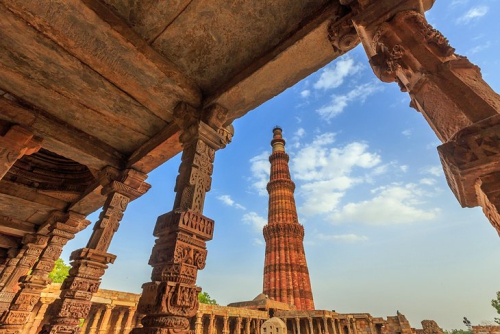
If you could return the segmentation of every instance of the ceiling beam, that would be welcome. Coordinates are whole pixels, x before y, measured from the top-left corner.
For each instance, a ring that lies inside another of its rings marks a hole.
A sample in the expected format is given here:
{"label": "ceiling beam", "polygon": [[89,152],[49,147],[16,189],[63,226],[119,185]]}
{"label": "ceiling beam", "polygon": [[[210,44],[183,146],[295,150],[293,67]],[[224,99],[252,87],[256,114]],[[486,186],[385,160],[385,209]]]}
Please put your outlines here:
{"label": "ceiling beam", "polygon": [[0,119],[10,122],[14,124],[18,124],[31,130],[36,136],[44,138],[43,147],[50,151],[88,166],[89,168],[99,170],[108,165],[117,168],[122,168],[125,164],[125,159],[123,155],[107,144],[70,125],[39,109],[33,109],[26,106],[22,106],[14,102],[4,96],[0,98]]}
{"label": "ceiling beam", "polygon": [[35,233],[37,229],[35,224],[23,221],[6,216],[0,215],[0,232],[2,233],[19,237],[23,237],[27,233]]}
{"label": "ceiling beam", "polygon": [[35,189],[30,187],[3,179],[4,180],[0,180],[0,194],[2,194],[21,199],[27,201],[45,206],[54,209],[63,211],[67,208],[69,203],[65,201],[58,199],[52,197],[47,195],[42,194]]}

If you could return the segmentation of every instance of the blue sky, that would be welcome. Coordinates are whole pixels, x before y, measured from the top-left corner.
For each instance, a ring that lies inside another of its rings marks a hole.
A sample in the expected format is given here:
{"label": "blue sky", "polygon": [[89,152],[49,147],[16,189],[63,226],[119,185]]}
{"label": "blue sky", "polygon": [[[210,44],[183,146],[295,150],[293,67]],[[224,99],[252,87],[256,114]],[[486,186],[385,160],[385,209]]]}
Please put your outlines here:
{"label": "blue sky", "polygon": [[[473,324],[492,321],[496,314],[489,302],[500,288],[500,239],[479,208],[462,209],[447,186],[440,164],[436,148],[440,143],[420,114],[407,106],[410,98],[395,85],[378,82],[372,72],[360,46],[234,122],[235,134],[232,144],[217,153],[211,191],[207,196],[204,214],[216,221],[215,239],[208,243],[207,267],[199,273],[198,284],[221,304],[252,299],[261,292],[265,244],[261,233],[267,217],[267,198],[265,188],[268,179],[271,130],[276,125],[283,127],[292,176],[297,185],[296,196],[300,222],[304,225],[306,233],[304,244],[317,308],[342,312],[368,312],[375,316],[395,315],[397,309],[407,316],[413,327],[419,328],[422,319],[434,319],[444,329],[463,328],[462,317],[467,316]],[[154,186],[146,195],[130,204],[109,251],[119,256],[105,275],[101,288],[140,292],[142,283],[149,281],[151,269],[147,264],[154,240],[152,232],[157,216],[171,210],[174,198],[173,188],[180,160],[178,156],[150,174],[148,181]],[[500,91],[500,57],[500,24],[496,14],[500,12],[500,2],[496,0],[438,0],[427,16],[428,20],[448,38],[459,54],[465,55],[482,69],[483,76],[496,92]],[[62,257],[67,261],[72,250],[85,246],[91,231],[90,226],[67,245]],[[96,213],[88,217],[93,223],[98,219]]]}

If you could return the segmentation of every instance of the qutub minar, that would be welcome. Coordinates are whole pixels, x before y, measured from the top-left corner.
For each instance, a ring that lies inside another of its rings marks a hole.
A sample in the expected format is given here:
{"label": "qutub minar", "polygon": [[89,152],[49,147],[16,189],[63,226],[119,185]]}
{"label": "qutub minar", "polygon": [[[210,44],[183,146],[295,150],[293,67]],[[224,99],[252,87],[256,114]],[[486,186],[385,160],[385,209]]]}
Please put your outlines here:
{"label": "qutub minar", "polygon": [[263,290],[264,294],[277,301],[295,305],[297,310],[315,310],[309,274],[303,245],[304,229],[299,223],[294,196],[295,185],[291,178],[288,164],[289,157],[285,150],[285,141],[282,136],[282,129],[278,126],[272,130],[274,135],[271,142],[272,152],[269,158],[271,165],[270,180],[267,186],[269,197],[268,222],[263,231],[266,245]]}

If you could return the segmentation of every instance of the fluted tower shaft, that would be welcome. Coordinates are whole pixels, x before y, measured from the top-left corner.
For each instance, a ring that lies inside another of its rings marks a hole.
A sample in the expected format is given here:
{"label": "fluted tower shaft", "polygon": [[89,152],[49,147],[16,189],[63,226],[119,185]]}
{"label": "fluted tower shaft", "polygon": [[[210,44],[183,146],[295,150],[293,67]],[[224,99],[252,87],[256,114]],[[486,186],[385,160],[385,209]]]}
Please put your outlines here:
{"label": "fluted tower shaft", "polygon": [[273,131],[274,135],[271,141],[272,153],[269,158],[271,165],[270,181],[267,186],[269,197],[269,203],[268,222],[263,231],[266,244],[263,293],[275,300],[295,305],[298,310],[314,310],[314,304],[308,269],[303,245],[304,233],[304,227],[299,224],[294,196],[295,185],[291,178],[288,164],[289,157],[285,150],[285,141],[282,137],[282,129],[277,127]]}

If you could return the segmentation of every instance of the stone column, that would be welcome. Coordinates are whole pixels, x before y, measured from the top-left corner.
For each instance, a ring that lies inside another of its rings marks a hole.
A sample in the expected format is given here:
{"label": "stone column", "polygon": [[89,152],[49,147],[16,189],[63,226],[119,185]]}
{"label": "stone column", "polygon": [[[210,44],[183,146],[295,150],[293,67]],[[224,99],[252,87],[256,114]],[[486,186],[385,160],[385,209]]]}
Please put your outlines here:
{"label": "stone column", "polygon": [[[3,314],[0,320],[4,325],[0,328],[0,333],[7,331],[10,333],[17,332],[21,332],[29,317],[34,307],[38,302],[42,291],[50,282],[49,275],[61,253],[63,247],[69,240],[73,239],[75,234],[89,225],[89,221],[85,220],[85,216],[72,212],[66,214],[55,211],[40,230],[48,234],[48,240],[46,245],[39,254],[30,274],[21,279],[20,289],[15,296],[7,312]],[[28,256],[27,252],[24,256]]]}
{"label": "stone column", "polygon": [[103,308],[101,307],[97,307],[97,309],[95,313],[89,329],[89,334],[95,334],[98,328],[98,324],[102,314],[103,310]]}
{"label": "stone column", "polygon": [[245,334],[250,334],[250,324],[251,320],[250,318],[246,318],[245,327]]}
{"label": "stone column", "polygon": [[214,159],[216,150],[224,147],[232,134],[221,128],[225,120],[227,111],[219,106],[208,109],[203,115],[202,120],[195,118],[200,114],[182,103],[175,109],[175,114],[184,121],[181,125],[183,132],[180,138],[183,145],[183,153],[175,188],[176,194],[173,210],[157,218],[154,234],[157,238],[149,262],[153,269],[150,282],[143,284],[143,291],[138,306],[138,311],[147,315],[142,321],[144,329],[133,329],[133,334],[146,333],[150,334],[172,332],[179,334],[186,334],[190,332],[190,319],[196,314],[199,304],[197,296],[201,289],[195,285],[198,270],[204,269],[207,254],[206,241],[212,240],[214,221],[202,215],[206,192],[210,190]]}
{"label": "stone column", "polygon": [[323,321],[324,333],[327,334],[333,334],[331,333],[330,333],[328,325],[328,319],[325,317],[323,317]]}
{"label": "stone column", "polygon": [[73,333],[78,329],[79,319],[87,317],[92,304],[91,300],[93,293],[98,291],[102,276],[110,263],[114,262],[116,256],[107,252],[113,236],[117,229],[129,202],[145,193],[151,186],[145,182],[147,175],[132,169],[121,171],[108,167],[101,172],[100,181],[103,186],[101,193],[107,197],[98,221],[94,226],[93,231],[86,248],[75,250],[71,255],[71,269],[61,288],[60,302],[56,306],[49,325],[44,326],[43,333],[57,332],[62,333]]}
{"label": "stone column", "polygon": [[134,317],[136,309],[135,307],[131,307],[130,309],[129,307],[128,313],[125,324],[124,329],[124,334],[128,334],[128,333],[131,329],[132,325],[132,321]]}
{"label": "stone column", "polygon": [[213,334],[214,330],[214,324],[215,316],[214,314],[210,314],[208,331],[208,334]]}
{"label": "stone column", "polygon": [[355,12],[354,25],[369,59],[373,70],[379,79],[385,82],[397,82],[402,91],[408,92],[411,98],[411,106],[421,113],[444,145],[437,147],[449,186],[463,207],[481,206],[485,214],[496,230],[500,233],[500,195],[498,189],[500,182],[500,98],[482,78],[480,70],[465,57],[457,55],[444,36],[427,22],[423,14],[435,2],[428,0],[410,0],[406,1],[392,0],[384,1],[384,6],[373,0],[347,1]]}
{"label": "stone column", "polygon": [[0,181],[16,161],[24,155],[30,155],[36,152],[38,152],[42,145],[42,140],[36,137],[28,130],[18,125],[14,125],[2,136],[0,136]]}
{"label": "stone column", "polygon": [[116,322],[114,326],[114,334],[119,334],[122,328],[122,324],[124,315],[126,311],[125,309],[120,309],[119,312],[119,314]]}
{"label": "stone column", "polygon": [[39,326],[44,318],[48,307],[53,303],[55,299],[51,298],[40,298],[41,305],[35,316],[31,325],[32,326],[25,326],[29,328],[28,334],[36,334]]}
{"label": "stone column", "polygon": [[[1,316],[1,322],[13,326],[22,326],[27,319],[25,314],[16,314],[8,312],[8,310],[19,288],[19,280],[21,276],[26,275],[36,262],[42,251],[47,246],[48,236],[39,234],[26,234],[23,239],[22,243],[24,244],[18,255],[11,265],[6,267],[0,279],[4,283],[0,296],[0,303],[5,311]],[[36,301],[30,306],[32,307],[35,305]],[[26,313],[29,317],[29,312]],[[3,328],[0,330],[1,334]]]}
{"label": "stone column", "polygon": [[241,329],[242,319],[239,315],[236,320],[235,333],[237,334],[241,334]]}
{"label": "stone column", "polygon": [[314,334],[313,323],[313,319],[310,317],[308,317],[309,331],[310,334]]}
{"label": "stone column", "polygon": [[223,318],[223,327],[222,334],[229,334],[229,319],[228,315],[225,315]]}
{"label": "stone column", "polygon": [[296,332],[297,334],[301,334],[300,327],[300,318],[296,317],[298,318],[295,318],[296,328]]}
{"label": "stone column", "polygon": [[203,314],[202,312],[198,311],[196,315],[195,330],[195,334],[203,334],[203,324],[202,320]]}
{"label": "stone column", "polygon": [[105,311],[100,325],[98,329],[98,333],[100,334],[104,334],[107,333],[108,329],[109,320],[110,320],[114,306],[115,305],[110,304],[106,304],[108,305],[105,305]]}

